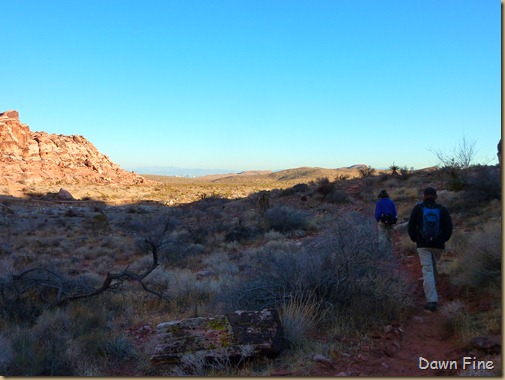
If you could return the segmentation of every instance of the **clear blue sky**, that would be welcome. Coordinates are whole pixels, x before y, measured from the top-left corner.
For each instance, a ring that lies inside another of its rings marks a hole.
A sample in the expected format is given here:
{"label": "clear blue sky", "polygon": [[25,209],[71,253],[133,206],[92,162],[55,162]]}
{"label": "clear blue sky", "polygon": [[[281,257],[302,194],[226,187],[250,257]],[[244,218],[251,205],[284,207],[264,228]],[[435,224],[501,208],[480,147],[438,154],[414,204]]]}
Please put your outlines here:
{"label": "clear blue sky", "polygon": [[247,170],[293,168],[303,166],[334,168],[360,163],[383,169],[393,163],[418,169],[437,164],[436,157],[428,148],[451,152],[463,137],[476,142],[476,162],[496,164],[496,147],[501,134],[501,80],[500,1],[496,0],[288,0],[2,0],[1,7],[0,111],[15,109],[32,130],[52,133],[85,135],[98,149],[124,168],[147,166],[172,166],[189,168]]}

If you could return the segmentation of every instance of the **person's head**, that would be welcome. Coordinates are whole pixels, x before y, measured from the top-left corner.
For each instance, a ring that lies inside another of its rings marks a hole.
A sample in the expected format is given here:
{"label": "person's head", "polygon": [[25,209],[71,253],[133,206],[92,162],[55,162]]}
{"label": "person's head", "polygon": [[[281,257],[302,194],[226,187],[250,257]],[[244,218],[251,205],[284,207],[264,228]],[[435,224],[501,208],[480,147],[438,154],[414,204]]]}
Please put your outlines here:
{"label": "person's head", "polygon": [[427,198],[435,199],[437,198],[437,194],[435,189],[432,187],[427,187],[424,191],[424,196],[425,200]]}
{"label": "person's head", "polygon": [[383,191],[382,189],[378,195],[378,198],[389,198],[389,195],[386,190],[383,189]]}

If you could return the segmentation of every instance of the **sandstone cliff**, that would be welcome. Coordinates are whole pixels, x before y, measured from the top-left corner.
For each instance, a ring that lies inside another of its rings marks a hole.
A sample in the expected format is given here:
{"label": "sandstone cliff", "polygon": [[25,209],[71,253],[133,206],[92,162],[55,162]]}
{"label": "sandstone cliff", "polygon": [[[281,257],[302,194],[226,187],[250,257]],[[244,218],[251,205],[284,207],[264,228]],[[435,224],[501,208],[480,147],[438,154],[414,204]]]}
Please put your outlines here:
{"label": "sandstone cliff", "polygon": [[63,135],[49,134],[45,132],[32,132],[28,126],[20,122],[17,110],[0,113],[0,184],[20,182],[25,183],[47,182],[72,184],[79,183],[104,183],[137,184],[145,182],[144,178],[136,174],[123,170],[106,156],[98,151],[95,146],[82,136],[76,135],[67,136]]}

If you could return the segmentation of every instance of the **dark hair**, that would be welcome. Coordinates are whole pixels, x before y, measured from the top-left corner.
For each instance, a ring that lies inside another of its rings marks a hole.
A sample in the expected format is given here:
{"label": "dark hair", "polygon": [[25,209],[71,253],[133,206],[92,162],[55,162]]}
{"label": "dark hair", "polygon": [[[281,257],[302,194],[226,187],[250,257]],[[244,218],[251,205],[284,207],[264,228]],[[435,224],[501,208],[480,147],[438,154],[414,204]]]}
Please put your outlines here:
{"label": "dark hair", "polygon": [[378,198],[389,198],[389,195],[386,190],[383,189],[383,191],[382,189],[378,195]]}
{"label": "dark hair", "polygon": [[427,197],[431,197],[436,198],[437,194],[435,189],[433,187],[429,187],[424,190],[424,196]]}

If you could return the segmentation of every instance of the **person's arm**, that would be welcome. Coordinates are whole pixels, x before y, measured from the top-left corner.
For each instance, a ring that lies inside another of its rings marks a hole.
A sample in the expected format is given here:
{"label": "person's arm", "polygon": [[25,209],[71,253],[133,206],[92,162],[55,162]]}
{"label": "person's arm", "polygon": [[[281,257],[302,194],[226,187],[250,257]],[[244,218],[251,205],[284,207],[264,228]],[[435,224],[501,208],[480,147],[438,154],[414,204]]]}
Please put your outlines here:
{"label": "person's arm", "polygon": [[412,210],[409,218],[408,225],[408,233],[411,240],[411,241],[416,242],[417,238],[418,230],[418,226],[417,222],[418,218],[418,211],[420,208],[417,204]]}
{"label": "person's arm", "polygon": [[452,221],[450,215],[448,211],[445,207],[441,207],[441,219],[442,229],[441,238],[443,242],[445,242],[449,240],[452,234],[453,226]]}

